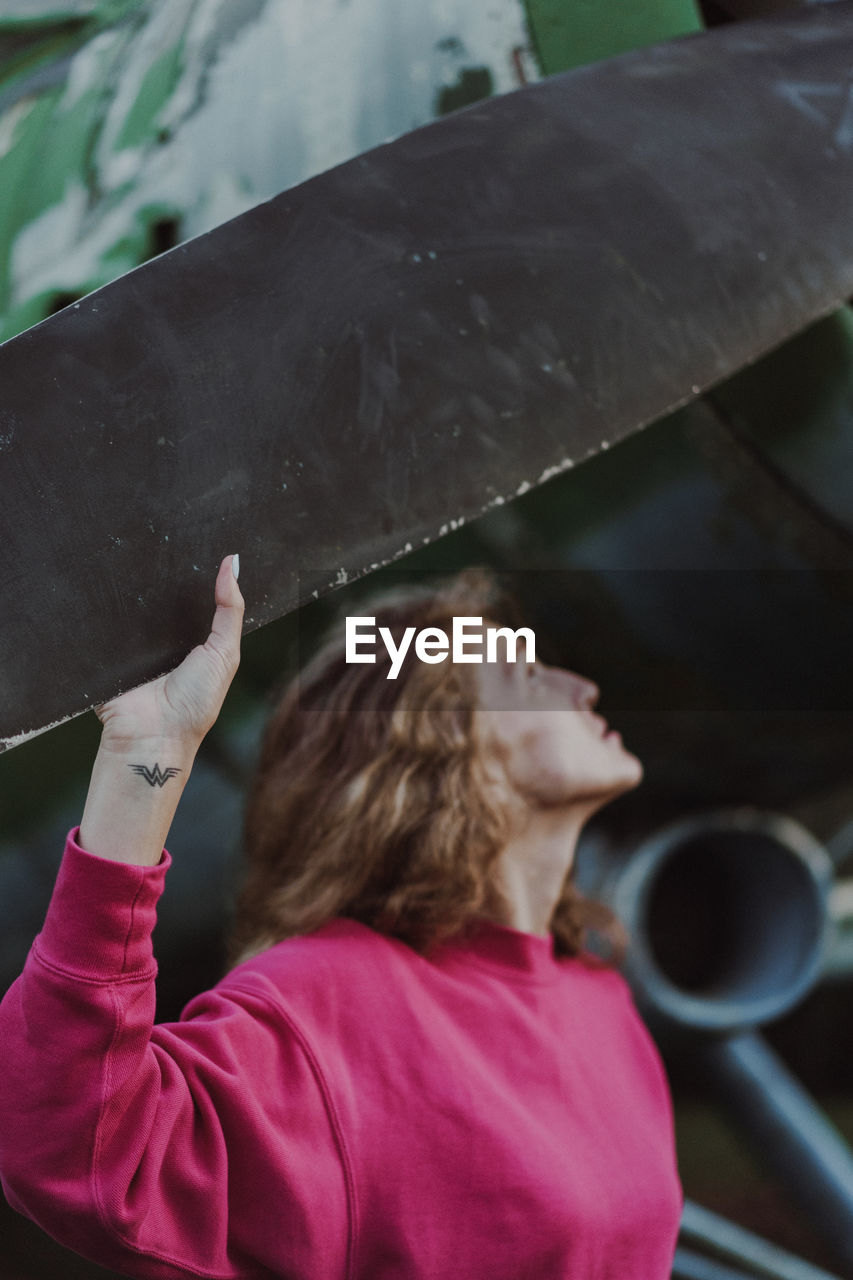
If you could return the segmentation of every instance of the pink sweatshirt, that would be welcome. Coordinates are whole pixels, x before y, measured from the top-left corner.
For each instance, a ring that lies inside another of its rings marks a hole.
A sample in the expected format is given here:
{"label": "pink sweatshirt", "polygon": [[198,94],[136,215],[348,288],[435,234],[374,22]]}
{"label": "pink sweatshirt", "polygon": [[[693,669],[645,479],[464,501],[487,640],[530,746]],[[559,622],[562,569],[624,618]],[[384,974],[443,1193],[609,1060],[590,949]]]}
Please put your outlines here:
{"label": "pink sweatshirt", "polygon": [[191,1001],[178,1023],[153,1026],[155,964],[149,939],[170,856],[152,869],[113,863],[82,851],[72,830],[47,918],[23,972],[0,1005],[0,1173],[10,1203],[80,1254],[136,1276],[363,1280],[667,1280],[682,1206],[674,1153],[671,1105],[661,1062],[621,977],[590,960],[554,958],[549,940],[490,923],[425,959],[402,943],[345,918],[275,947],[230,972],[218,986]]}

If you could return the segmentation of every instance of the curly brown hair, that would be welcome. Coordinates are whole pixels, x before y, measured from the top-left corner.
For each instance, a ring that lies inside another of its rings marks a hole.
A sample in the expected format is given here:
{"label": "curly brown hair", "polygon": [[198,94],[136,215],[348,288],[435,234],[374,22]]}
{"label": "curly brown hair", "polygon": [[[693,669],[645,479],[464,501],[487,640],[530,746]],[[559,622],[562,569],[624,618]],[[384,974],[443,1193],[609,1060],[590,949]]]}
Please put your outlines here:
{"label": "curly brown hair", "polygon": [[[424,955],[439,942],[463,933],[479,916],[506,922],[511,910],[491,871],[511,832],[515,812],[495,787],[474,728],[478,689],[469,665],[405,662],[396,680],[386,679],[391,658],[378,651],[376,664],[347,664],[340,627],[285,689],[266,725],[257,766],[248,794],[244,822],[247,875],[238,899],[228,958],[233,965],[287,937],[311,932],[336,917],[348,917],[403,941]],[[397,645],[406,627],[451,629],[454,615],[511,620],[512,602],[500,592],[495,576],[486,570],[468,570],[436,588],[407,588],[359,603],[359,612],[390,630]],[[568,876],[550,922],[556,955],[575,955],[584,949],[588,929],[595,928],[609,941],[613,959],[622,953],[621,927],[608,907],[583,897]]]}

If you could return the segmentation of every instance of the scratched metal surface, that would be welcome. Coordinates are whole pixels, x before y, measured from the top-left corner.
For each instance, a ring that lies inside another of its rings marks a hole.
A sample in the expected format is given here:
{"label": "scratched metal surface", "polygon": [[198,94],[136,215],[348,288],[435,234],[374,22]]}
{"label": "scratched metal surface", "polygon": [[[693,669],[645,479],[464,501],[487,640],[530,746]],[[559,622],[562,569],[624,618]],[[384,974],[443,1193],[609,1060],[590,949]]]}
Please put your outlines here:
{"label": "scratched metal surface", "polygon": [[0,741],[7,745],[167,669],[207,632],[213,567],[228,550],[241,551],[248,630],[272,620],[317,593],[393,558],[605,448],[748,363],[853,293],[851,66],[853,59],[853,5],[839,4],[779,20],[729,26],[568,73],[447,117],[313,179],[115,282],[0,348],[0,602]]}

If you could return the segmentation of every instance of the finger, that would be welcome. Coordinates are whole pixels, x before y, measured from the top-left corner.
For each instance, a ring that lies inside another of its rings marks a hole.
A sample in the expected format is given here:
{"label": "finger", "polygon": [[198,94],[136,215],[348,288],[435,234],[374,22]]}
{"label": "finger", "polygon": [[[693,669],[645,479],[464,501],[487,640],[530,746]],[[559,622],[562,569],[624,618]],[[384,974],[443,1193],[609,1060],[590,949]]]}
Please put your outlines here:
{"label": "finger", "polygon": [[233,556],[225,556],[220,565],[215,586],[215,596],[216,608],[210,634],[205,646],[214,650],[228,663],[239,663],[240,644],[245,603],[232,570]]}

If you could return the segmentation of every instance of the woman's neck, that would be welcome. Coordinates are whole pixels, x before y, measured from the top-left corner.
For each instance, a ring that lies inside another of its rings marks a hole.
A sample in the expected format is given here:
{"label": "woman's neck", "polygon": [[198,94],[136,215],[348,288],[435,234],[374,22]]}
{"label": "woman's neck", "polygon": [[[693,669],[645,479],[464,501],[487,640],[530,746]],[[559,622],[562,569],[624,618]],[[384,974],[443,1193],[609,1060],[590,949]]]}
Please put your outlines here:
{"label": "woman's neck", "polygon": [[552,913],[561,895],[564,882],[573,865],[578,838],[585,823],[598,806],[586,805],[539,809],[530,812],[523,828],[505,846],[498,858],[496,869],[499,885],[510,907],[510,917],[500,922],[518,930],[547,937]]}

